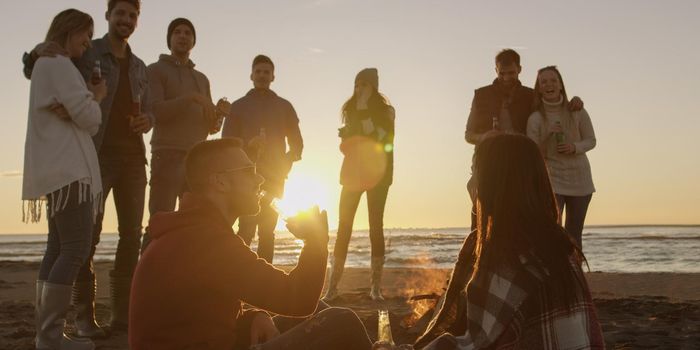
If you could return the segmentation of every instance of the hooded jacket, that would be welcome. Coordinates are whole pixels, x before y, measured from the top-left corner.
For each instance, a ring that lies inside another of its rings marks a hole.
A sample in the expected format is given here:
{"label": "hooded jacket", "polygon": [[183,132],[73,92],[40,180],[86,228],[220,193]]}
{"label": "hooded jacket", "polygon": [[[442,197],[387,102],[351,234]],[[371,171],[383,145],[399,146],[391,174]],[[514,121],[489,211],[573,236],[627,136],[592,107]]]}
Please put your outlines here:
{"label": "hooded jacket", "polygon": [[153,152],[164,149],[187,151],[197,143],[206,139],[212,127],[212,121],[205,120],[203,107],[189,98],[192,93],[197,93],[207,97],[211,101],[210,85],[206,75],[194,69],[195,65],[190,59],[186,62],[179,62],[174,56],[162,54],[156,63],[149,65],[147,69],[155,122],[151,143]]}
{"label": "hooded jacket", "polygon": [[250,330],[241,328],[241,301],[275,313],[292,316],[307,316],[315,310],[323,286],[328,248],[309,242],[302,249],[297,266],[288,273],[275,268],[250,250],[213,205],[200,196],[186,193],[179,211],[158,213],[152,216],[149,225],[153,240],[143,253],[136,268],[131,291],[129,321],[129,344],[131,350],[184,349],[232,349],[238,338],[247,338]]}

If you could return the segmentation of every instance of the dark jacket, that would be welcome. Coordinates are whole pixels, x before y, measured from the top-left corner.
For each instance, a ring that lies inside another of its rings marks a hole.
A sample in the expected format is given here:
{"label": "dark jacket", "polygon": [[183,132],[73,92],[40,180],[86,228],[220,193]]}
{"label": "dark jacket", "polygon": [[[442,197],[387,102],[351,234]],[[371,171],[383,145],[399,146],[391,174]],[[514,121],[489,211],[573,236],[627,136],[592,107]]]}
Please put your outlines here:
{"label": "dark jacket", "polygon": [[261,129],[265,130],[266,143],[264,151],[256,161],[258,173],[266,179],[262,188],[270,192],[277,198],[283,194],[284,182],[292,166],[292,162],[301,158],[303,147],[303,141],[299,127],[299,120],[291,103],[283,98],[279,97],[274,91],[262,89],[251,89],[246,95],[232,103],[230,114],[223,123],[222,137],[235,137],[243,139],[246,143],[256,136],[260,135]]}
{"label": "dark jacket", "polygon": [[[501,87],[497,79],[491,85],[485,86],[475,90],[470,112],[466,127],[466,132],[481,134],[492,129],[493,117],[499,117],[502,105],[508,96]],[[527,121],[532,111],[534,93],[532,89],[521,85],[518,81],[517,85],[513,87],[512,94],[508,108],[515,131],[524,134],[526,133]]]}
{"label": "dark jacket", "polygon": [[327,255],[327,246],[309,241],[302,248],[297,266],[288,273],[276,268],[257,256],[232,229],[221,214],[205,198],[188,193],[184,198],[178,211],[157,213],[151,217],[149,225],[153,240],[141,256],[134,274],[131,291],[129,322],[129,349],[232,349],[241,337],[248,338],[250,329],[241,330],[241,302],[280,314],[292,316],[307,316],[315,310],[323,286]]}
{"label": "dark jacket", "polygon": [[390,106],[384,110],[373,112],[369,110],[351,110],[344,125],[338,132],[342,140],[340,148],[344,156],[340,178],[341,185],[357,190],[368,190],[376,186],[390,186],[393,181],[395,121],[395,109]]}

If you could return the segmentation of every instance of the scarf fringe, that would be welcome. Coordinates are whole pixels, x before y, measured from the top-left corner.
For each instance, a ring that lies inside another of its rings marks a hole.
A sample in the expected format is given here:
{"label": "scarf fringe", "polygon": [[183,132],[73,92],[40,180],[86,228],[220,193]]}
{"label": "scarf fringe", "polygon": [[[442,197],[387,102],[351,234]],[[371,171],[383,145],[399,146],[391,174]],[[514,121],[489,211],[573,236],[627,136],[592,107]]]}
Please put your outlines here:
{"label": "scarf fringe", "polygon": [[[49,194],[44,197],[30,200],[24,200],[22,206],[22,221],[25,223],[38,223],[41,219],[43,202],[47,202],[47,214],[49,218],[53,218],[55,214],[65,209],[69,203],[72,183],[54,192]],[[93,193],[89,183],[78,182],[77,199],[79,204],[92,200],[92,213],[93,225],[96,221],[97,215],[104,211],[103,192]]]}

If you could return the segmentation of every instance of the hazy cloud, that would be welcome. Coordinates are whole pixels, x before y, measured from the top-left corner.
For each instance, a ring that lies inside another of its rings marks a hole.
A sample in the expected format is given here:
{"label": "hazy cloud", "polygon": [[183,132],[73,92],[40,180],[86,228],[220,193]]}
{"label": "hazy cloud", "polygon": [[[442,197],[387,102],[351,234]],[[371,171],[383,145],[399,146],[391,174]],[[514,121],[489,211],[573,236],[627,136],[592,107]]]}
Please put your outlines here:
{"label": "hazy cloud", "polygon": [[309,47],[308,50],[309,53],[316,54],[323,54],[327,51],[323,50],[325,49],[313,47]]}
{"label": "hazy cloud", "polygon": [[22,173],[24,172],[17,170],[13,171],[8,171],[0,172],[0,176],[3,177],[20,177],[24,174]]}

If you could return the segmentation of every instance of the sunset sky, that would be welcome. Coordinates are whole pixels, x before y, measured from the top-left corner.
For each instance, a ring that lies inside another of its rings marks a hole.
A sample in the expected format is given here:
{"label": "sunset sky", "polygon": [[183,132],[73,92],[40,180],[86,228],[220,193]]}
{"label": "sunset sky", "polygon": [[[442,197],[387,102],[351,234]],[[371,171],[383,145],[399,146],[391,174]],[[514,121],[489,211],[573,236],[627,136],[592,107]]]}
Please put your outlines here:
{"label": "sunset sky", "polygon": [[[523,84],[532,87],[537,69],[553,63],[561,69],[568,94],[582,97],[597,134],[597,147],[588,153],[597,190],[591,202],[587,224],[700,224],[700,148],[697,135],[700,130],[700,49],[696,43],[700,28],[700,1],[500,1],[328,0],[190,1],[144,0],[138,26],[130,41],[133,52],[150,65],[166,50],[166,25],[176,17],[188,17],[196,26],[197,42],[191,58],[210,79],[214,100],[226,95],[231,102],[248,91],[251,59],[260,52],[269,55],[276,63],[276,79],[271,88],[294,104],[306,145],[302,161],[296,164],[290,177],[289,200],[311,192],[305,203],[319,203],[328,210],[331,227],[337,226],[338,178],[341,161],[337,137],[342,103],[351,95],[355,73],[366,67],[379,68],[379,87],[396,108],[395,176],[387,204],[384,227],[463,227],[469,225],[466,187],[473,148],[462,139],[474,89],[489,84],[495,77],[493,55],[509,46],[521,53],[523,70],[520,78]],[[0,96],[4,119],[0,134],[3,150],[0,155],[0,233],[45,233],[46,221],[30,225],[21,223],[21,176],[26,128],[29,83],[21,74],[21,55],[42,40],[54,15],[69,6],[90,13],[95,20],[95,38],[106,33],[106,0],[33,0],[1,2],[3,46],[0,62],[4,88]],[[116,231],[116,217],[110,196],[104,232]],[[356,220],[356,228],[367,228],[366,206],[363,199]]]}

